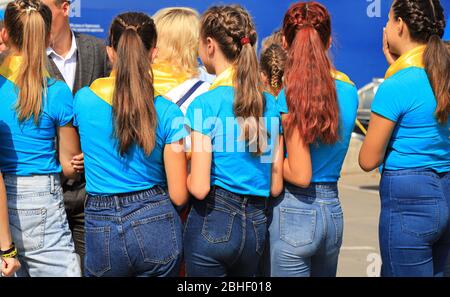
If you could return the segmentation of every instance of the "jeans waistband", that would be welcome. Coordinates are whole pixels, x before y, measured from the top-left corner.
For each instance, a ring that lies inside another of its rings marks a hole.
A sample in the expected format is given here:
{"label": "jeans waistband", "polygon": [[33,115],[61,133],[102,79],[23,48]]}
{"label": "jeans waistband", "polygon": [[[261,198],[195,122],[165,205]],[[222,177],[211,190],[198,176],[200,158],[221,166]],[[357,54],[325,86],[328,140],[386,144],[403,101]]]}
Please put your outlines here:
{"label": "jeans waistband", "polygon": [[36,175],[28,176],[20,176],[7,174],[3,174],[3,179],[6,187],[11,187],[25,189],[29,190],[33,190],[37,192],[41,192],[45,189],[47,192],[49,189],[51,194],[55,193],[57,187],[61,186],[60,178],[59,174]]}
{"label": "jeans waistband", "polygon": [[324,183],[311,183],[308,188],[301,188],[286,182],[285,190],[295,195],[300,195],[309,197],[314,198],[327,199],[327,198],[331,199],[335,199],[339,197],[338,185],[337,182],[329,182]]}
{"label": "jeans waistband", "polygon": [[113,195],[92,195],[88,194],[88,198],[86,201],[86,206],[92,206],[97,208],[104,207],[104,208],[117,207],[128,205],[140,201],[152,200],[153,197],[161,195],[167,196],[167,192],[163,187],[159,186],[153,186],[155,187],[146,190],[129,193]]}
{"label": "jeans waistband", "polygon": [[446,172],[440,173],[432,169],[424,168],[416,168],[414,169],[394,170],[387,170],[385,169],[382,174],[382,175],[389,176],[394,176],[415,175],[421,175],[435,177],[439,178],[443,177],[448,174],[450,172]]}
{"label": "jeans waistband", "polygon": [[211,190],[209,195],[213,195],[213,196],[217,195],[224,199],[228,199],[239,203],[244,203],[242,202],[250,203],[258,205],[266,205],[266,203],[268,199],[267,197],[260,196],[246,195],[236,194],[218,186],[212,186]]}

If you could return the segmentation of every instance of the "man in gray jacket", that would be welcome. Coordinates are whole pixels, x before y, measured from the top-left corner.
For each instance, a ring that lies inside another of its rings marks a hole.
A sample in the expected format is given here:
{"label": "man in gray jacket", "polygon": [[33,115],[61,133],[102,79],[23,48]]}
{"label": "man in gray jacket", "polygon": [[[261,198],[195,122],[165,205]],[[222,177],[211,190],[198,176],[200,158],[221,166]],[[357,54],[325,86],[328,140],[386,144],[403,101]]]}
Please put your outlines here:
{"label": "man in gray jacket", "polygon": [[[99,78],[108,76],[111,70],[106,53],[106,49],[103,41],[92,36],[75,33],[71,30],[69,22],[70,5],[70,1],[60,0],[41,0],[52,10],[52,17],[51,42],[50,46],[47,50],[48,61],[47,62],[47,69],[52,77],[66,82],[74,94],[80,89],[91,84],[95,80]],[[63,189],[64,193],[64,202],[70,227],[73,235],[76,252],[81,258],[81,262],[83,265],[85,247],[84,236],[84,204],[86,197],[84,174],[77,180],[70,180],[62,178]],[[82,160],[83,156],[77,156],[77,160]]]}

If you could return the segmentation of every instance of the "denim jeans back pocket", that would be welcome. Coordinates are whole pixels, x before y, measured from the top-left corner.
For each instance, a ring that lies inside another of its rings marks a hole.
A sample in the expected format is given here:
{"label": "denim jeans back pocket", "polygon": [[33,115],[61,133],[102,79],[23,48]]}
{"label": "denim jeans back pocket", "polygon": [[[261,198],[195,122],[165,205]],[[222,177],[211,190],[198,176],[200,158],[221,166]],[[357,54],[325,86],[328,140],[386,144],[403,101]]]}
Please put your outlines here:
{"label": "denim jeans back pocket", "polygon": [[280,207],[280,239],[294,247],[298,247],[310,244],[314,241],[316,227],[317,221],[317,211],[313,209],[297,209],[290,208]]}
{"label": "denim jeans back pocket", "polygon": [[12,236],[20,254],[41,249],[44,245],[45,226],[47,217],[47,211],[45,208],[37,209],[17,209],[9,208],[9,217]]}
{"label": "denim jeans back pocket", "polygon": [[424,200],[418,199],[397,199],[397,208],[400,214],[402,232],[418,237],[425,237],[435,235],[439,230],[440,213],[437,201],[433,199],[428,199]]}
{"label": "denim jeans back pocket", "polygon": [[87,253],[85,259],[85,269],[95,276],[100,277],[111,269],[110,248],[110,239],[111,231],[109,225],[104,227],[85,227],[86,249]]}
{"label": "denim jeans back pocket", "polygon": [[258,221],[253,221],[253,226],[255,234],[256,242],[256,251],[261,257],[263,253],[264,252],[267,234],[267,217],[263,219]]}
{"label": "denim jeans back pocket", "polygon": [[208,203],[206,210],[202,231],[202,235],[208,242],[215,243],[219,243],[228,242],[230,239],[234,220],[236,213],[221,207],[215,207],[209,204]]}
{"label": "denim jeans back pocket", "polygon": [[145,262],[149,263],[162,264],[164,265],[177,258],[180,253],[178,245],[175,224],[175,220],[173,212],[164,214],[131,222],[138,244]]}

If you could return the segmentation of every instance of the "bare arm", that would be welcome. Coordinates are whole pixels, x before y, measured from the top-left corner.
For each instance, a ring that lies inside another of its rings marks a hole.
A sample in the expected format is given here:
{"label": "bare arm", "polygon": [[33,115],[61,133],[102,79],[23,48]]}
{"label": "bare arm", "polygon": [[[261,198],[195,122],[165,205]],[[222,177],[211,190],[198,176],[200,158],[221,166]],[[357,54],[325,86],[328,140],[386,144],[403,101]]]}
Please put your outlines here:
{"label": "bare arm", "polygon": [[368,172],[373,170],[380,166],[384,160],[386,152],[387,147],[393,131],[395,127],[396,123],[374,113],[372,113],[367,135],[363,143],[359,156],[359,162],[360,166],[364,171]]}
{"label": "bare arm", "polygon": [[66,125],[66,126],[58,128],[59,154],[59,160],[63,170],[64,175],[69,178],[76,178],[77,174],[76,169],[72,164],[72,160],[77,156],[81,155],[81,149],[80,145],[79,136],[75,128],[71,125]]}
{"label": "bare arm", "polygon": [[[310,185],[312,177],[312,164],[309,145],[305,144],[303,140],[300,136],[299,130],[295,129],[290,135],[285,137],[287,153],[288,153],[288,158],[284,160],[283,172],[284,174],[284,179],[290,183],[295,185],[299,187],[306,188]],[[285,133],[287,131],[284,126]],[[282,118],[285,119],[286,115]]]}
{"label": "bare arm", "polygon": [[[2,176],[0,173],[0,248],[2,251],[6,251],[10,249],[13,242],[9,227],[9,223],[8,210],[7,205],[6,192]],[[12,276],[21,266],[19,261],[15,258],[1,258],[1,272],[6,276]]]}
{"label": "bare arm", "polygon": [[274,161],[272,167],[271,190],[271,194],[273,197],[277,197],[280,195],[283,190],[284,186],[283,172],[284,152],[284,142],[282,134],[279,138],[279,142],[275,152]]}
{"label": "bare arm", "polygon": [[181,141],[166,145],[164,149],[164,162],[168,184],[168,188],[170,197],[172,201],[175,205],[180,206],[184,205],[187,201],[189,196],[186,183],[187,175],[187,162],[186,155],[184,151],[184,147],[183,140],[179,140]]}
{"label": "bare arm", "polygon": [[7,203],[6,196],[6,192],[4,184],[2,175],[0,173],[0,246],[3,251],[7,250],[11,247],[12,241],[13,243],[12,238],[9,227],[9,221]]}
{"label": "bare arm", "polygon": [[201,200],[205,199],[210,191],[210,178],[211,172],[212,152],[212,148],[211,139],[207,136],[193,130],[191,134],[192,142],[191,168],[191,172],[188,177],[187,182],[188,188],[191,194],[198,199]]}

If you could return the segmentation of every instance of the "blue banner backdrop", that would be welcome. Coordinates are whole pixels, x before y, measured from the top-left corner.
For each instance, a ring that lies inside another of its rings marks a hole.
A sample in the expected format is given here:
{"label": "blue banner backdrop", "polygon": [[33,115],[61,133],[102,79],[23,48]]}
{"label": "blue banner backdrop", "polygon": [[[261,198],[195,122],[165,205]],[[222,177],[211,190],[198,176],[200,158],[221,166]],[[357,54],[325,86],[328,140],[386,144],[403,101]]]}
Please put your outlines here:
{"label": "blue banner backdrop", "polygon": [[[393,0],[318,0],[327,6],[332,16],[333,26],[333,40],[332,53],[335,64],[338,69],[348,74],[360,88],[375,77],[383,77],[387,67],[382,51],[382,31],[387,21],[389,9]],[[280,26],[285,12],[294,0],[182,0],[72,0],[71,27],[76,31],[95,35],[103,39],[107,36],[109,24],[114,16],[122,12],[131,11],[143,11],[151,15],[163,7],[178,6],[186,6],[195,8],[201,13],[210,6],[216,4],[222,4],[239,3],[248,9],[253,16],[257,26],[260,40],[269,35]],[[450,0],[441,0],[448,17],[450,10]],[[446,39],[450,41],[450,27],[446,33]]]}

